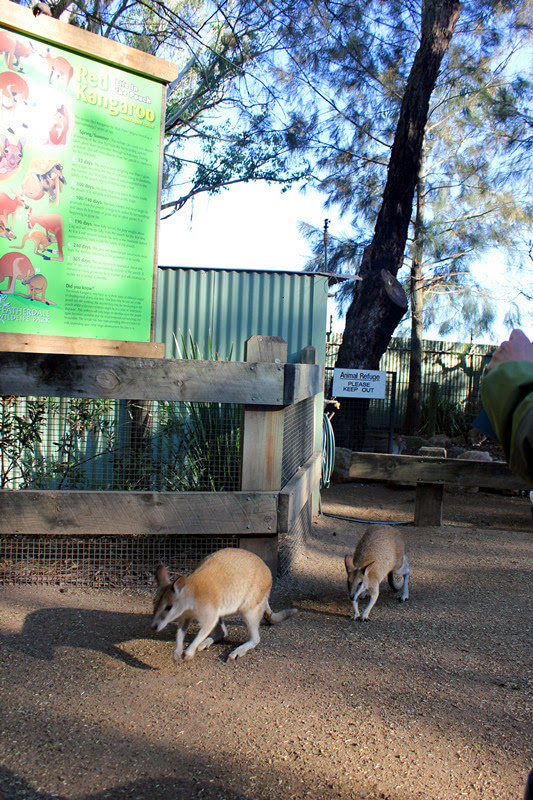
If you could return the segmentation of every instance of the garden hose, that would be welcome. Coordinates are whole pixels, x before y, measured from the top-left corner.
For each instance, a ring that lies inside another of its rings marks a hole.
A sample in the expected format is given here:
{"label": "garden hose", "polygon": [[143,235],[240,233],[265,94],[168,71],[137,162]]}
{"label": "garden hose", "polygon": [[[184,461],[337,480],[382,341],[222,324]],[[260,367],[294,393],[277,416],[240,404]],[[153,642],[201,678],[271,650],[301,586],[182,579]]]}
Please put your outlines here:
{"label": "garden hose", "polygon": [[323,434],[322,457],[322,487],[327,488],[329,487],[335,461],[335,441],[333,429],[328,414],[323,414]]}

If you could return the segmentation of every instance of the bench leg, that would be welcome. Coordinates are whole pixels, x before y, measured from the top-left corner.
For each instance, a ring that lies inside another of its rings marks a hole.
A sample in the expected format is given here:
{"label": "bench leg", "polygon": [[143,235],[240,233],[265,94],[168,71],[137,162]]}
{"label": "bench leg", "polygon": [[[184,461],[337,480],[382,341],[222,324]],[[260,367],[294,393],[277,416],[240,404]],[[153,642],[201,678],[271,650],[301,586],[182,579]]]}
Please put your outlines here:
{"label": "bench leg", "polygon": [[444,484],[418,481],[416,485],[414,526],[442,526],[442,515],[444,491]]}

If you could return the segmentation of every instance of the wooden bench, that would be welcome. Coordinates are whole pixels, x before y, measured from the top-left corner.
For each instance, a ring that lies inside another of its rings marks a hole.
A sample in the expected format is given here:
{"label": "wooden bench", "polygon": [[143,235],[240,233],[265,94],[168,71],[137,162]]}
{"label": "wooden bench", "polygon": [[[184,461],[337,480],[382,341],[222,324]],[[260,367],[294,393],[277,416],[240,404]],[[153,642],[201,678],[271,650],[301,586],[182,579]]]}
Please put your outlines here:
{"label": "wooden bench", "polygon": [[494,461],[490,462],[427,456],[417,456],[354,452],[350,456],[349,478],[356,480],[389,481],[416,484],[414,525],[419,526],[442,526],[442,516],[445,485],[467,488],[473,487],[514,490],[528,490],[533,488],[511,471],[505,462]]}

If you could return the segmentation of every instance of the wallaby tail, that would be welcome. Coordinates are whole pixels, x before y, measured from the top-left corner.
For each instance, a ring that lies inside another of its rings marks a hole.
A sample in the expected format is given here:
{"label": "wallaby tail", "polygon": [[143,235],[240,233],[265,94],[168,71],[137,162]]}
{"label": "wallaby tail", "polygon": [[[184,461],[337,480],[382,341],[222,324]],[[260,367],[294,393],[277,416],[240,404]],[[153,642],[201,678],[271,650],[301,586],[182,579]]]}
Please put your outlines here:
{"label": "wallaby tail", "polygon": [[268,603],[264,613],[264,617],[268,623],[272,625],[282,621],[297,613],[297,609],[293,608],[288,608],[277,612],[273,612]]}

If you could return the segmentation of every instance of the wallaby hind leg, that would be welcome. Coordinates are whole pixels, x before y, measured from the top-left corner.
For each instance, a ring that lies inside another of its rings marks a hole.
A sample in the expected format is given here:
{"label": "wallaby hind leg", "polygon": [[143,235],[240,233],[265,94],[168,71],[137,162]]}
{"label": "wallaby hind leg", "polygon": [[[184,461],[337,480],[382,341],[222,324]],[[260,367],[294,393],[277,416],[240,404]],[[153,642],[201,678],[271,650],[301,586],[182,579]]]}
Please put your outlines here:
{"label": "wallaby hind leg", "polygon": [[227,628],[223,620],[219,619],[215,627],[211,632],[209,636],[198,646],[197,651],[199,652],[210,647],[214,643],[220,641],[226,637],[227,633]]}
{"label": "wallaby hind leg", "polygon": [[255,648],[260,641],[259,626],[263,616],[265,607],[263,602],[254,608],[241,612],[249,634],[249,640],[238,647],[229,654],[228,659],[233,660],[243,655],[249,650]]}
{"label": "wallaby hind leg", "polygon": [[407,601],[409,596],[408,591],[408,586],[410,573],[410,569],[409,564],[405,555],[403,557],[403,562],[401,567],[397,574],[403,576],[404,576],[403,590],[401,596],[398,598],[399,602],[403,602]]}

